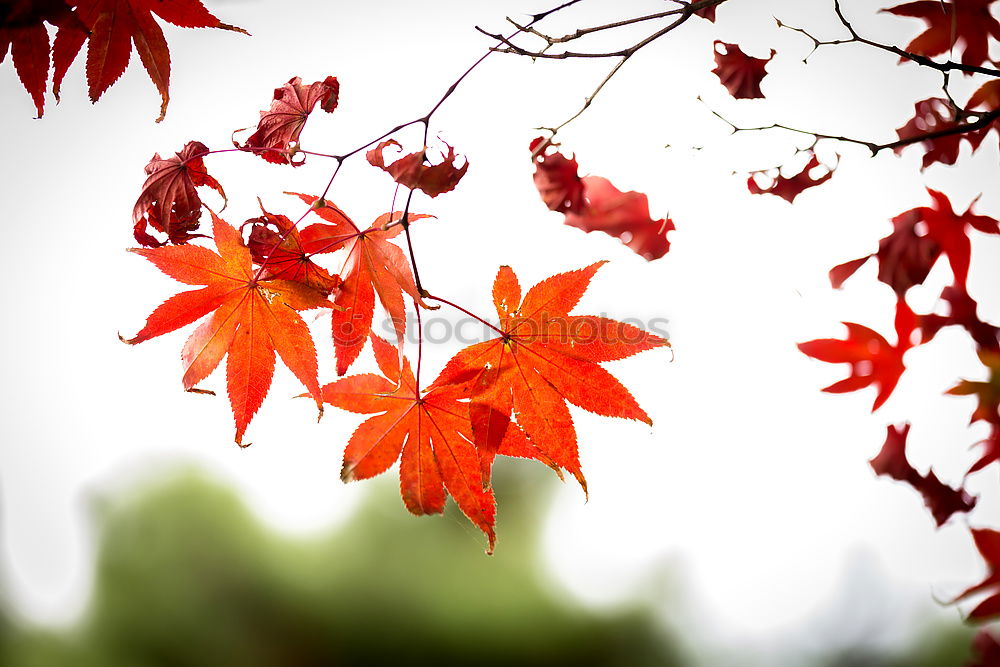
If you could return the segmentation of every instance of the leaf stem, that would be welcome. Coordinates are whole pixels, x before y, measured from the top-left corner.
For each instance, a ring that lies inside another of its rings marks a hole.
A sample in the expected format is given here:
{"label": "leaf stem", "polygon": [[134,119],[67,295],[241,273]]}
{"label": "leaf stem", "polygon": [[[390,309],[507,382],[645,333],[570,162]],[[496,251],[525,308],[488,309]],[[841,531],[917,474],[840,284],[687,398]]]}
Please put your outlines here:
{"label": "leaf stem", "polygon": [[436,301],[452,307],[475,319],[496,332],[502,337],[506,338],[509,335],[504,331],[488,321],[463,307],[446,299],[429,294],[428,294],[423,298]]}

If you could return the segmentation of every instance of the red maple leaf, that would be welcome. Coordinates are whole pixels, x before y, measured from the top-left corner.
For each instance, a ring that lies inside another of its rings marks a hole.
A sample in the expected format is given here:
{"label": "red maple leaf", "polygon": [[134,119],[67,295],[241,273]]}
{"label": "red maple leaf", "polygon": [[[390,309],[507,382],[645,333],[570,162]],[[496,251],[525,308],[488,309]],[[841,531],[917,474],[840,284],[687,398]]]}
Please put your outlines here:
{"label": "red maple leaf", "polygon": [[[915,103],[915,116],[896,131],[900,141],[948,132],[961,125],[950,102],[943,98],[930,98]],[[935,163],[950,165],[955,163],[958,157],[962,141],[968,141],[973,151],[978,148],[990,130],[988,126],[976,130],[931,136],[921,141],[925,150],[922,160],[922,170]],[[915,142],[895,147],[894,151],[898,154]]]}
{"label": "red maple leaf", "polygon": [[911,335],[916,326],[916,316],[901,297],[897,302],[895,325],[898,343],[894,347],[881,335],[869,328],[856,323],[844,322],[849,332],[846,339],[820,339],[798,344],[799,349],[806,355],[828,363],[851,363],[851,376],[822,389],[833,394],[855,391],[874,384],[878,391],[871,411],[876,410],[888,399],[904,371],[903,356],[912,346]]}
{"label": "red maple leaf", "polygon": [[[340,310],[333,310],[332,331],[335,348],[338,375],[343,375],[359,355],[370,333],[376,295],[394,327],[400,349],[405,331],[405,310],[404,293],[416,300],[420,300],[408,259],[400,247],[388,242],[402,231],[402,213],[383,214],[366,230],[359,230],[340,209],[311,195],[293,193],[309,204],[320,217],[342,229],[345,222],[355,231],[342,244],[347,256],[340,274],[341,283],[333,301]],[[430,217],[422,214],[407,214],[410,221]]]}
{"label": "red maple leaf", "polygon": [[735,99],[764,98],[760,88],[761,81],[766,74],[765,67],[776,52],[772,49],[768,59],[762,59],[749,56],[744,53],[738,45],[725,43],[718,40],[714,42],[716,67],[712,72],[718,76],[721,82]]}
{"label": "red maple leaf", "polygon": [[456,392],[447,388],[440,388],[421,394],[408,361],[404,359],[401,367],[396,348],[373,334],[371,340],[377,363],[383,375],[365,374],[346,377],[321,387],[323,400],[342,409],[364,414],[375,414],[357,428],[346,446],[341,478],[346,481],[366,479],[383,473],[399,459],[401,495],[408,510],[417,515],[443,513],[447,491],[470,521],[487,535],[489,543],[487,552],[492,553],[495,542],[495,501],[492,490],[484,484],[478,455],[473,443],[467,405],[459,400]]}
{"label": "red maple leaf", "polygon": [[966,330],[975,342],[978,348],[996,350],[1000,349],[1000,328],[982,321],[978,316],[978,304],[961,286],[952,286],[945,287],[939,299],[948,305],[948,315],[942,315],[934,313],[919,316],[919,324],[922,334],[922,343],[929,342],[945,326],[960,326]]}
{"label": "red maple leaf", "polygon": [[886,440],[879,454],[870,461],[870,465],[877,475],[884,475],[896,480],[906,482],[922,495],[925,503],[940,528],[952,515],[959,512],[966,513],[974,509],[977,500],[962,488],[953,488],[941,482],[932,470],[925,475],[920,474],[907,460],[905,452],[907,438],[910,427],[908,423],[901,428],[888,425]]}
{"label": "red maple leaf", "polygon": [[[168,47],[159,24],[153,19],[153,13],[169,23],[186,28],[205,27],[217,28],[249,34],[242,29],[221,22],[206,9],[199,0],[173,0],[166,2],[159,0],[78,0],[76,10],[83,24],[90,30],[87,57],[87,78],[91,102],[96,102],[101,96],[124,72],[129,62],[133,43],[143,65],[160,94],[162,102],[158,122],[163,119],[169,100],[170,60]],[[87,33],[61,26],[54,42],[52,55],[54,65],[53,90],[57,99],[63,78],[87,38]]]}
{"label": "red maple leaf", "polygon": [[972,213],[975,199],[962,215],[955,213],[947,196],[940,192],[927,188],[932,200],[933,207],[920,207],[909,210],[893,218],[894,230],[892,234],[882,239],[876,253],[834,267],[829,274],[833,287],[838,287],[873,255],[879,260],[879,279],[892,287],[898,295],[904,294],[911,286],[922,283],[942,252],[948,257],[955,280],[955,287],[965,290],[971,253],[971,246],[968,233],[970,227],[984,233],[1000,234],[1000,222],[992,218]]}
{"label": "red maple leaf", "polygon": [[709,21],[714,23],[716,16],[717,5],[711,5],[694,11],[693,13],[698,16],[706,19]]}
{"label": "red maple leaf", "polygon": [[[811,173],[815,169],[821,167],[818,156],[810,149],[811,158],[799,172],[791,176],[783,176],[780,168],[775,168],[750,172],[747,182],[748,189],[753,194],[771,194],[781,197],[790,203],[805,190],[822,184],[831,178],[837,165],[830,167],[823,165],[825,172],[814,178]],[[758,181],[759,176],[770,180],[766,186],[761,186]]]}
{"label": "red maple leaf", "polygon": [[555,464],[573,474],[586,490],[579,460],[576,434],[567,402],[597,414],[652,422],[628,391],[598,363],[629,357],[642,351],[670,344],[666,340],[632,326],[602,317],[570,315],[603,261],[582,269],[555,275],[533,286],[522,299],[520,284],[510,267],[501,267],[494,284],[493,299],[500,321],[501,337],[467,347],[450,360],[431,387],[458,385],[470,400],[469,412],[485,480],[493,460],[500,449],[514,417],[533,445]]}
{"label": "red maple leaf", "polygon": [[86,39],[87,29],[72,8],[72,4],[64,0],[9,0],[0,5],[0,64],[10,51],[14,67],[22,84],[31,97],[40,118],[44,113],[44,94],[50,67],[50,50],[49,35],[44,23],[58,26],[68,32],[75,32]]}
{"label": "red maple leaf", "polygon": [[959,0],[952,2],[945,0],[918,0],[882,10],[900,16],[919,18],[927,22],[928,28],[908,44],[905,50],[910,53],[931,57],[941,54],[961,44],[963,51],[961,62],[969,66],[978,66],[989,61],[989,35],[1000,41],[1000,25],[990,12],[990,6],[997,0]]}
{"label": "red maple leaf", "polygon": [[339,83],[336,77],[329,76],[322,81],[305,86],[301,82],[301,78],[296,76],[280,87],[275,89],[269,110],[260,112],[260,119],[255,132],[241,145],[234,140],[234,145],[242,150],[251,151],[271,163],[299,166],[305,163],[305,155],[299,160],[293,159],[300,149],[299,139],[308,117],[318,103],[326,113],[331,113],[336,109],[339,99]]}
{"label": "red maple leaf", "polygon": [[974,109],[981,106],[986,108],[989,111],[995,111],[1000,109],[1000,79],[993,79],[985,83],[973,93],[966,106],[969,109]]}
{"label": "red maple leaf", "polygon": [[949,389],[947,393],[951,395],[973,395],[977,397],[977,406],[972,415],[971,422],[983,421],[1000,427],[1000,351],[993,349],[981,349],[978,354],[981,362],[989,370],[989,378],[986,382],[980,381],[961,380],[956,386]]}
{"label": "red maple leaf", "polygon": [[146,232],[147,224],[157,231],[167,234],[167,243],[185,243],[198,235],[193,232],[199,228],[202,203],[195,186],[207,186],[216,190],[225,200],[226,196],[220,184],[207,173],[202,157],[210,151],[202,142],[190,141],[175,157],[164,159],[156,153],[145,168],[147,178],[133,210],[134,235],[137,242],[146,247],[157,247],[165,244]]}
{"label": "red maple leaf", "polygon": [[970,587],[957,596],[952,602],[958,602],[978,593],[987,592],[988,596],[977,605],[969,614],[967,619],[976,621],[983,620],[1000,615],[1000,531],[985,529],[970,529],[976,546],[988,567],[988,575],[980,582]]}
{"label": "red maple leaf", "polygon": [[650,215],[647,195],[635,191],[621,192],[607,179],[596,176],[580,177],[577,172],[578,166],[575,158],[567,158],[558,152],[548,150],[557,146],[540,137],[532,141],[529,146],[536,166],[534,181],[543,201],[549,209],[565,214],[565,224],[590,232],[600,231],[617,238],[636,253],[648,260],[658,259],[668,252],[670,243],[666,235],[676,227],[670,218],[653,220]]}
{"label": "red maple leaf", "polygon": [[191,334],[182,351],[184,388],[190,390],[209,375],[227,354],[227,388],[236,426],[236,442],[240,445],[247,427],[269,390],[277,355],[307,389],[322,412],[320,387],[318,383],[316,352],[308,327],[296,311],[333,305],[321,293],[300,283],[284,280],[258,280],[253,269],[250,252],[243,242],[239,232],[212,213],[213,231],[218,254],[204,247],[187,245],[132,249],[138,254],[148,259],[162,271],[180,282],[205,287],[179,293],[157,307],[147,319],[145,326],[126,343],[136,344],[175,330],[210,314]]}
{"label": "red maple leaf", "polygon": [[977,444],[983,446],[983,451],[980,457],[969,469],[966,474],[971,474],[979,471],[996,461],[1000,461],[1000,425],[992,424],[989,437]]}
{"label": "red maple leaf", "polygon": [[365,154],[369,164],[388,172],[397,183],[411,189],[419,189],[431,197],[435,197],[446,192],[453,190],[467,171],[469,164],[467,158],[460,168],[455,166],[456,155],[453,148],[446,143],[448,150],[447,155],[442,154],[442,161],[436,165],[425,164],[427,157],[426,148],[422,151],[411,153],[399,158],[387,166],[383,154],[385,148],[392,145],[402,151],[401,144],[391,139],[382,142]]}
{"label": "red maple leaf", "polygon": [[261,204],[262,217],[248,220],[243,225],[252,225],[247,244],[254,262],[265,267],[264,277],[270,279],[278,278],[304,283],[328,295],[341,284],[339,276],[332,275],[312,260],[313,255],[335,251],[349,238],[356,234],[354,228],[347,224],[339,225],[313,224],[300,231],[287,216],[266,212]]}
{"label": "red maple leaf", "polygon": [[965,667],[997,667],[1000,663],[1000,643],[992,633],[984,628],[978,631],[973,639],[972,646],[973,651],[972,662],[968,662]]}

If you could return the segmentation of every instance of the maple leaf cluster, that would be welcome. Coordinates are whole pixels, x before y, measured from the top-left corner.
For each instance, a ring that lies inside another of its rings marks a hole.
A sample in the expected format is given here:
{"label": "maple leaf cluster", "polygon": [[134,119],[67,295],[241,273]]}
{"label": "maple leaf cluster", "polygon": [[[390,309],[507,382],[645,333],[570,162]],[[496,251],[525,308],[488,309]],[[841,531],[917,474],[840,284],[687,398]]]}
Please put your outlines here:
{"label": "maple leaf cluster", "polygon": [[[490,472],[497,456],[526,457],[573,476],[587,491],[569,404],[602,415],[652,423],[629,392],[600,365],[669,344],[665,339],[612,319],[571,313],[603,262],[548,278],[523,293],[513,269],[501,267],[492,290],[499,326],[486,322],[498,336],[460,351],[431,383],[423,383],[404,354],[407,301],[416,309],[429,308],[428,299],[452,305],[422,290],[399,238],[414,223],[432,216],[404,211],[385,213],[363,228],[324,196],[290,193],[307,210],[297,220],[265,210],[236,228],[211,211],[211,235],[200,229],[202,203],[197,188],[208,185],[225,198],[221,185],[207,172],[203,159],[213,152],[195,140],[170,159],[154,155],[133,213],[134,236],[143,247],[132,250],[174,279],[196,288],[172,296],[153,311],[140,331],[124,342],[137,344],[200,321],[182,348],[182,383],[185,390],[206,392],[198,387],[226,358],[226,386],[239,444],[269,391],[278,357],[303,386],[322,416],[324,404],[371,416],[358,427],[346,445],[341,476],[345,482],[376,476],[398,462],[403,503],[414,514],[442,513],[448,495],[494,547],[496,507]],[[301,165],[308,153],[298,145],[306,121],[316,105],[331,113],[338,103],[339,89],[335,76],[305,87],[297,76],[275,91],[270,110],[263,111],[255,131],[237,148],[274,164]],[[390,175],[397,185],[433,198],[454,189],[470,167],[466,158],[458,166],[452,146],[437,164],[429,163],[427,147],[385,163],[384,150],[402,145],[388,138],[366,153],[368,163]],[[581,178],[580,207],[565,212],[579,217],[663,225],[650,220],[644,195],[614,191],[616,199]],[[317,346],[301,312],[316,309],[328,311],[338,380],[319,385]],[[380,374],[346,375],[370,340]],[[392,323],[395,339],[389,342],[371,333],[376,302]],[[341,259],[336,273],[324,258]],[[216,251],[195,242],[212,238]]]}
{"label": "maple leaf cluster", "polygon": [[[972,212],[974,202],[962,213],[957,213],[944,193],[927,187],[932,204],[907,210],[892,219],[893,229],[871,254],[836,265],[828,274],[832,285],[838,289],[872,258],[878,263],[877,278],[896,294],[894,343],[868,326],[846,321],[847,337],[812,340],[798,345],[803,353],[822,362],[849,364],[850,375],[827,386],[823,391],[841,393],[875,387],[874,412],[888,400],[906,369],[904,358],[909,349],[931,342],[943,327],[958,327],[965,331],[976,348],[988,379],[984,381],[961,380],[946,393],[977,398],[970,421],[983,423],[990,428],[978,458],[967,468],[966,478],[1000,460],[1000,328],[979,318],[977,304],[968,291],[971,251],[970,233],[1000,234],[1000,221]],[[881,10],[897,16],[924,20],[925,29],[901,49],[861,37],[837,4],[836,14],[852,39],[825,41],[800,28],[790,28],[813,40],[814,49],[855,41],[898,55],[900,64],[912,63],[944,72],[944,95],[915,101],[913,117],[896,130],[896,140],[883,144],[804,131],[778,124],[745,129],[727,121],[733,131],[781,129],[812,137],[812,144],[795,152],[809,156],[805,166],[796,171],[778,167],[750,172],[746,185],[752,194],[774,194],[791,204],[802,192],[830,180],[837,165],[822,165],[815,151],[817,143],[827,140],[864,145],[874,154],[890,147],[897,155],[916,145],[922,149],[921,172],[934,165],[956,165],[964,143],[974,153],[995,132],[1000,137],[1000,73],[990,55],[1000,37],[1000,23],[990,10],[996,0],[917,0]],[[925,475],[914,468],[905,454],[910,423],[900,427],[889,425],[881,451],[869,462],[875,473],[906,483],[920,494],[938,527],[955,515],[972,512],[978,501],[960,484],[957,488],[943,483],[931,469]],[[715,41],[716,76],[735,99],[763,98],[761,83],[774,50],[766,60],[746,55],[739,45]],[[984,592],[990,594],[969,613],[969,620],[980,621],[1000,616],[1000,533],[987,529],[971,529],[974,541],[991,572],[984,581],[963,592],[956,601]],[[953,280],[939,295],[944,312],[915,313],[905,299],[910,288],[923,284],[937,261],[946,258]],[[962,107],[949,92],[949,71],[991,77],[977,87]],[[991,665],[1000,662],[1000,644],[993,635],[983,630],[973,642],[978,664]],[[943,54],[959,58],[959,62],[933,60]],[[710,14],[699,12],[699,16],[715,21],[714,5]]]}
{"label": "maple leaf cluster", "polygon": [[[141,342],[203,319],[183,348],[184,387],[193,391],[227,356],[226,382],[239,442],[268,392],[277,356],[293,372],[321,412],[325,404],[367,416],[347,442],[341,476],[346,481],[372,478],[399,462],[401,496],[414,514],[441,513],[449,495],[494,548],[496,512],[490,473],[497,455],[534,459],[586,486],[570,405],[604,416],[651,422],[645,410],[601,364],[667,345],[668,341],[615,320],[572,313],[602,263],[552,276],[524,291],[512,268],[500,267],[492,289],[498,325],[428,292],[420,283],[409,237],[412,223],[431,217],[409,212],[414,191],[433,198],[455,190],[470,166],[446,142],[439,156],[427,144],[430,115],[452,94],[462,75],[429,113],[340,156],[303,150],[300,135],[316,106],[330,114],[339,105],[340,85],[334,76],[305,86],[297,76],[278,89],[250,135],[235,147],[275,164],[302,165],[310,154],[343,161],[357,152],[408,192],[403,210],[384,214],[364,228],[322,195],[294,194],[309,209],[296,219],[264,210],[237,229],[211,213],[215,252],[201,245],[201,186],[226,194],[204,166],[207,146],[192,140],[173,158],[154,157],[132,216],[137,252],[178,281],[198,287],[174,296],[155,310],[131,343]],[[906,353],[932,341],[945,326],[965,330],[976,347],[988,380],[961,380],[947,393],[977,399],[970,421],[985,423],[990,433],[965,478],[1000,461],[1000,328],[981,319],[968,287],[973,233],[1000,235],[1000,221],[973,211],[974,203],[958,214],[945,194],[928,186],[931,205],[914,207],[892,218],[892,230],[870,254],[839,264],[828,275],[837,289],[874,258],[878,279],[895,294],[894,340],[862,324],[846,322],[847,336],[800,343],[801,352],[824,363],[848,364],[850,374],[823,389],[838,394],[874,387],[873,413],[889,400],[906,370]],[[746,186],[751,194],[772,194],[793,205],[801,193],[830,181],[841,159],[822,160],[816,146],[823,140],[864,146],[874,154],[922,150],[921,169],[958,163],[964,143],[977,152],[1000,126],[1000,73],[989,56],[1000,35],[991,0],[916,0],[881,11],[925,21],[925,29],[902,49],[860,37],[836,4],[836,13],[852,38],[825,42],[796,27],[819,48],[854,41],[945,74],[944,95],[915,101],[913,114],[886,144],[821,134],[775,124],[732,131],[780,129],[813,138],[787,164],[748,172]],[[620,190],[604,177],[581,174],[575,155],[563,153],[554,138],[565,122],[529,143],[534,184],[544,205],[575,228],[608,234],[648,261],[663,257],[670,249],[671,217],[653,219],[646,194]],[[491,326],[496,337],[461,350],[430,383],[422,382],[420,347],[414,369],[403,349],[407,308],[425,309],[431,301],[457,308]],[[973,511],[978,501],[964,486],[944,483],[932,469],[921,474],[906,456],[910,424],[888,426],[886,440],[870,464],[875,473],[910,485],[922,498],[937,525]],[[39,46],[46,21],[71,35],[76,20],[96,34],[93,6],[111,0],[91,0],[67,14],[59,3],[38,3],[16,34],[5,18],[0,35],[32,97],[37,90]],[[776,57],[716,39],[714,74],[733,99],[763,99],[770,62]],[[974,527],[971,535],[990,572],[985,579],[956,598],[987,595],[968,616],[979,621],[1000,615],[1000,532]],[[299,312],[326,309],[339,380],[319,385],[316,346]],[[945,312],[914,312],[906,299],[910,289],[923,283],[939,260],[946,260],[953,277],[939,299]],[[616,55],[546,51],[575,37],[551,38],[528,25],[518,32],[548,39],[544,51],[527,51],[501,35],[493,51],[558,58]],[[987,77],[961,107],[948,88],[952,71]],[[679,15],[659,36],[694,16],[714,23],[718,4],[686,5],[659,18]],[[409,152],[391,135],[413,123],[424,125],[423,146]],[[974,646],[981,664],[993,664],[999,645],[992,634],[980,633]],[[371,332],[376,303],[392,322],[395,340],[384,340]],[[347,374],[370,341],[379,373]],[[88,70],[92,98],[119,76]],[[149,68],[165,61],[147,54],[135,43],[166,103],[166,80]],[[654,36],[623,51],[610,76]],[[149,16],[148,0],[132,0],[135,16]],[[579,31],[579,35],[633,23],[626,20]],[[65,71],[61,54],[56,59],[56,91]]]}
{"label": "maple leaf cluster", "polygon": [[[876,331],[857,323],[845,322],[848,332],[846,339],[821,339],[799,344],[800,350],[809,356],[828,363],[850,363],[852,375],[825,388],[827,392],[841,393],[876,386],[877,393],[872,410],[876,410],[886,402],[905,371],[904,354],[915,346],[929,343],[942,328],[952,326],[963,327],[976,345],[984,365],[991,369],[1000,365],[1000,329],[978,318],[976,303],[968,293],[967,286],[971,253],[970,231],[1000,235],[1000,221],[972,212],[972,204],[962,215],[955,212],[946,195],[928,188],[933,205],[911,209],[893,218],[893,233],[882,239],[876,252],[834,267],[829,273],[832,286],[839,287],[873,257],[878,263],[878,279],[892,289],[897,297],[895,324],[896,343],[892,344]],[[962,488],[952,488],[940,482],[933,472],[921,476],[907,461],[905,447],[910,425],[906,424],[901,430],[891,426],[882,450],[870,463],[876,473],[907,483],[920,493],[939,526],[955,513],[967,513],[975,507],[975,499]],[[967,474],[975,473],[1000,458],[997,403],[1000,393],[992,383],[962,381],[947,393],[959,395],[973,394],[979,397],[979,405],[971,419],[989,423],[993,433],[986,442],[984,455],[969,467]],[[906,294],[912,287],[922,284],[935,264],[943,255],[952,269],[953,284],[943,290],[941,298],[949,307],[949,315],[915,314],[906,301]]]}

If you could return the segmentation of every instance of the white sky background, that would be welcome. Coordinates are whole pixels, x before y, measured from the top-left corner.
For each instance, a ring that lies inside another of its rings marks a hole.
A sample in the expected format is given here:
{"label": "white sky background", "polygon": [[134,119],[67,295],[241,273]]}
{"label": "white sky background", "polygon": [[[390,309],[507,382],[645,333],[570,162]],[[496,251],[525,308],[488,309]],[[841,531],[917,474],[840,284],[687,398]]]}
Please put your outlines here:
{"label": "white sky background", "polygon": [[[672,620],[724,641],[801,640],[850,589],[859,561],[875,571],[868,600],[852,601],[853,614],[870,614],[887,637],[905,635],[914,615],[939,613],[930,592],[945,596],[979,577],[979,562],[961,523],[937,531],[915,492],[873,476],[866,462],[882,445],[885,423],[912,420],[910,459],[955,484],[973,457],[965,448],[985,433],[965,428],[973,400],[940,396],[958,378],[982,375],[971,347],[956,330],[907,355],[910,369],[887,406],[870,416],[873,389],[837,397],[817,391],[848,371],[804,358],[794,343],[842,334],[841,319],[869,325],[892,338],[892,293],[867,265],[840,293],[828,288],[829,267],[873,251],[895,214],[928,203],[923,185],[945,190],[959,212],[982,191],[978,212],[1000,216],[996,139],[954,169],[936,166],[919,175],[920,149],[869,159],[864,148],[826,145],[844,156],[835,178],[789,205],[773,196],[750,196],[738,171],[780,165],[803,140],[779,134],[729,134],[696,96],[739,124],[781,123],[886,142],[912,115],[914,101],[939,94],[939,75],[897,65],[893,56],[851,46],[819,50],[804,67],[809,40],[776,28],[772,16],[830,37],[842,36],[829,2],[733,2],[721,7],[716,26],[697,19],[635,56],[560,139],[586,172],[607,177],[621,189],[648,193],[654,218],[670,214],[678,226],[668,256],[648,264],[607,236],[567,228],[539,202],[526,149],[536,126],[557,124],[576,111],[612,62],[538,62],[496,54],[477,70],[435,116],[431,130],[469,157],[471,168],[457,190],[433,200],[416,196],[414,209],[439,218],[413,228],[421,276],[430,290],[492,318],[490,288],[498,265],[512,264],[526,287],[553,273],[608,259],[576,312],[667,319],[677,359],[657,350],[608,366],[653,418],[655,427],[574,412],[591,501],[570,483],[559,490],[548,516],[545,559],[554,580],[587,602],[610,605],[637,593],[665,561],[678,567],[693,607]],[[8,62],[0,70],[6,158],[0,166],[0,215],[10,247],[0,268],[5,290],[0,338],[0,494],[6,592],[28,618],[53,621],[72,619],[85,602],[93,556],[87,520],[93,498],[178,460],[196,461],[234,484],[266,521],[285,532],[309,532],[346,516],[367,486],[338,482],[342,448],[358,419],[331,409],[318,427],[310,403],[284,400],[299,389],[280,363],[270,395],[248,431],[249,450],[237,449],[227,401],[182,393],[178,360],[183,331],[130,349],[115,337],[136,332],[153,307],[182,287],[123,249],[132,246],[130,214],[152,152],[171,155],[191,139],[226,149],[232,129],[253,125],[276,87],[297,74],[307,83],[335,74],[342,84],[340,108],[332,115],[314,113],[303,135],[304,148],[337,154],[423,113],[489,44],[472,26],[504,29],[503,15],[521,17],[550,5],[520,2],[402,3],[317,3],[209,2],[211,11],[255,36],[164,27],[172,56],[171,102],[165,122],[155,125],[159,99],[137,60],[96,106],[86,101],[82,55],[67,77],[60,106],[50,98],[40,121]],[[281,191],[321,192],[333,164],[315,157],[294,171],[240,153],[205,160],[231,198],[223,217],[235,224],[257,215],[256,195],[270,211],[296,216],[302,207]],[[713,74],[711,39],[718,37],[760,57],[777,48],[761,101],[733,101]],[[389,208],[391,181],[359,158],[345,164],[329,197],[362,223]],[[975,235],[971,290],[991,320],[1000,320],[996,241]],[[902,46],[923,23],[882,14],[867,0],[843,3],[865,33]],[[589,2],[551,23],[556,33],[613,16],[610,3]],[[993,468],[970,485],[984,494],[972,524],[984,526],[1000,507]],[[910,302],[925,309],[951,276],[941,265]],[[430,378],[459,344],[449,342],[425,351],[425,371]],[[328,329],[318,323],[322,382],[333,378]],[[614,3],[621,15],[658,10],[663,2]],[[824,628],[827,641],[846,641],[846,628]],[[416,130],[397,137],[415,151],[421,138]],[[953,89],[962,102],[975,84],[958,80]],[[501,504],[498,549],[505,548]],[[221,373],[204,385],[224,389]]]}

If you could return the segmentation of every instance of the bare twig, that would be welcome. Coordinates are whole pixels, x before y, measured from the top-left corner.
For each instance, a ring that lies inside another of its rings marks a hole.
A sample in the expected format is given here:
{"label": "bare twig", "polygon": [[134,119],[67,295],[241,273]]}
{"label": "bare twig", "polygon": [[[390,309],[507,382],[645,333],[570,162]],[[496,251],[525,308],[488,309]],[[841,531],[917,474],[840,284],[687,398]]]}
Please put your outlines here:
{"label": "bare twig", "polygon": [[978,73],[1000,78],[1000,69],[968,65],[952,61],[938,62],[926,56],[909,52],[894,46],[880,43],[861,36],[845,16],[840,5],[840,0],[834,0],[834,9],[842,25],[846,28],[850,35],[850,39],[821,40],[804,29],[788,25],[777,20],[778,26],[803,34],[813,42],[813,50],[804,58],[803,63],[821,46],[840,45],[850,43],[859,43],[897,55],[901,58],[942,72],[959,71],[969,74]]}

